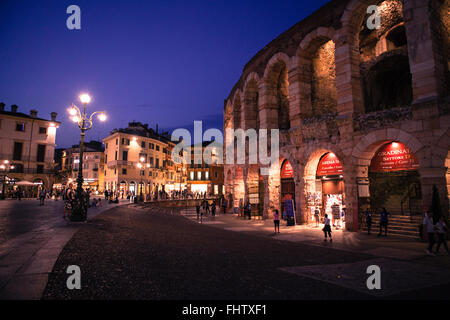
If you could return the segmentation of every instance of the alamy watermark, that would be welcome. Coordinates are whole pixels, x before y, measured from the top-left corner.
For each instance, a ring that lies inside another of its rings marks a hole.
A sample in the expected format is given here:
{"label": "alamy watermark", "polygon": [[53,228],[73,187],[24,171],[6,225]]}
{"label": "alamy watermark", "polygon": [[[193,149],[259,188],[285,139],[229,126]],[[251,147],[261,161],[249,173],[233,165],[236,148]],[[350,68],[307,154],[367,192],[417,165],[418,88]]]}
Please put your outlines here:
{"label": "alamy watermark", "polygon": [[[194,139],[192,139],[191,134],[187,129],[179,128],[172,132],[171,140],[179,143],[173,148],[171,156],[174,163],[179,164],[183,162],[186,164],[201,164],[203,160],[207,165],[214,164],[225,164],[229,165],[240,164],[259,164],[261,169],[261,175],[268,175],[272,168],[279,164],[279,129],[248,129],[246,130],[229,128],[225,129],[225,141],[221,130],[214,128],[208,129],[203,133],[201,121],[194,121]],[[214,138],[213,142],[208,145],[203,149],[203,143],[211,141]],[[225,150],[225,158],[222,150]]]}

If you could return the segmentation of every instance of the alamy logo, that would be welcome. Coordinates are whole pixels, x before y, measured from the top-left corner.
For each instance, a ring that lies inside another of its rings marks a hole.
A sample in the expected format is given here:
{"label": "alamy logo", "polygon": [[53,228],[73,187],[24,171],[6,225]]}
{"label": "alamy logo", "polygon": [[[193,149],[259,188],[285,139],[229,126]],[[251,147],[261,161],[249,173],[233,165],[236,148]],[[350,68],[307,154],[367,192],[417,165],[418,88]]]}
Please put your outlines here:
{"label": "alamy logo", "polygon": [[81,271],[79,266],[75,265],[69,265],[66,271],[67,274],[71,274],[68,278],[66,282],[66,285],[69,290],[77,289],[81,289]]}
{"label": "alamy logo", "polygon": [[[279,129],[260,129],[257,131],[254,129],[246,129],[248,130],[227,128],[225,131],[225,145],[223,146],[224,137],[221,130],[213,128],[206,130],[203,134],[201,121],[194,121],[194,141],[192,141],[190,132],[186,129],[177,129],[173,131],[171,139],[173,141],[180,142],[172,149],[172,161],[177,164],[185,163],[186,164],[199,164],[203,161],[207,164],[225,164],[229,165],[240,164],[245,164],[248,159],[248,164],[259,164],[261,169],[261,175],[268,175],[271,170],[279,164]],[[214,137],[214,142],[209,144],[203,151],[203,142],[212,140]],[[226,155],[224,160],[223,149],[225,149]]]}
{"label": "alamy logo", "polygon": [[381,270],[379,266],[377,265],[371,265],[367,267],[366,273],[370,275],[366,282],[366,285],[369,290],[371,290],[375,289],[380,290],[381,288]]}
{"label": "alamy logo", "polygon": [[66,23],[66,25],[69,30],[75,30],[73,29],[80,30],[81,28],[81,10],[79,6],[75,5],[71,5],[67,8],[66,13],[68,14],[72,14],[67,18]]}
{"label": "alamy logo", "polygon": [[367,8],[367,14],[371,14],[370,15],[367,20],[366,24],[368,29],[370,30],[379,29],[381,26],[381,17],[380,12],[378,6],[374,5],[372,5]]}

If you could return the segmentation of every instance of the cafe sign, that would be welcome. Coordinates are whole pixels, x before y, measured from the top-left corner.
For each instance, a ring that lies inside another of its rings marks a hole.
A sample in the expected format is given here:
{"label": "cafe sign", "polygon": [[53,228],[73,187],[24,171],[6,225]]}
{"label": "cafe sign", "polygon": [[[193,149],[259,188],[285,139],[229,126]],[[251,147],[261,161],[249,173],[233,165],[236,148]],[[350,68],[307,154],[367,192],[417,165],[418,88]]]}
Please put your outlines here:
{"label": "cafe sign", "polygon": [[371,162],[370,169],[371,172],[387,172],[394,171],[413,170],[417,170],[419,167],[419,162],[417,158],[410,150],[407,146],[401,143],[397,142],[392,142],[382,146],[376,153]]}
{"label": "cafe sign", "polygon": [[318,176],[337,175],[341,175],[343,172],[343,168],[341,163],[337,156],[333,153],[329,152],[320,160],[317,171],[316,175]]}

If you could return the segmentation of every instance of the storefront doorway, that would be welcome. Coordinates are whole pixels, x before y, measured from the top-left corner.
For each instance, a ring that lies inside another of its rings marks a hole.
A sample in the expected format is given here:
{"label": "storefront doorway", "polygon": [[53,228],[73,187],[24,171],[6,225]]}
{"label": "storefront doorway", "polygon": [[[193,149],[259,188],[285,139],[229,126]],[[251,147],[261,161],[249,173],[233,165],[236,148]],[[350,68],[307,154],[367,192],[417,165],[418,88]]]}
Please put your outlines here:
{"label": "storefront doorway", "polygon": [[[333,225],[343,227],[343,223],[344,217],[341,217],[341,213],[343,208],[344,196],[343,168],[341,163],[337,156],[333,152],[328,152],[321,157],[318,164],[316,174],[316,193],[313,200],[314,206],[310,210],[312,216],[317,208],[322,222],[326,213],[332,224]],[[313,216],[310,221],[314,221]]]}
{"label": "storefront doorway", "polygon": [[[286,201],[291,201],[295,213],[295,188],[293,168],[288,160],[284,160],[281,167],[280,177],[281,181],[281,210],[283,219],[287,219],[289,214],[286,207]],[[289,218],[294,218],[293,216]]]}
{"label": "storefront doorway", "polygon": [[381,146],[376,152],[370,163],[369,171],[370,208],[378,213],[384,206],[391,214],[406,215],[420,215],[422,211],[421,191],[420,176],[418,170],[419,166],[419,162],[416,156],[411,152],[407,146],[399,142],[390,142]]}

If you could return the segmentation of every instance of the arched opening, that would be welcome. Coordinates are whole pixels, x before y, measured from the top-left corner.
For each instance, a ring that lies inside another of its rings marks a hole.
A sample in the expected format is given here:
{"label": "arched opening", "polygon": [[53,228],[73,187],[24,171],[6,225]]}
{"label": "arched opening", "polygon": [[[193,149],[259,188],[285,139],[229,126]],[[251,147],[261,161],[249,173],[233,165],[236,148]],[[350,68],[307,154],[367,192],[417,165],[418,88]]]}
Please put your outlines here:
{"label": "arched opening", "polygon": [[258,216],[263,216],[264,210],[265,189],[265,185],[263,177],[261,174],[261,171],[259,167],[258,172],[258,195],[259,199],[258,206]]}
{"label": "arched opening", "polygon": [[245,128],[247,129],[251,128],[257,130],[258,130],[260,125],[258,108],[259,102],[258,84],[255,79],[251,79],[248,83],[246,87],[244,95],[245,107]]}
{"label": "arched opening", "polygon": [[363,75],[363,82],[365,105],[365,112],[371,112],[378,111],[392,108],[409,106],[412,101],[412,78],[409,67],[409,61],[407,56],[398,54],[393,55],[387,55],[382,59],[374,64],[369,66],[363,66],[361,72]]}
{"label": "arched opening", "polygon": [[294,173],[293,168],[289,161],[286,158],[282,163],[280,170],[281,194],[281,211],[283,219],[287,220],[287,225],[295,225],[295,190]]}
{"label": "arched opening", "polygon": [[366,113],[410,105],[413,99],[412,88],[412,79],[409,62],[408,53],[406,31],[404,26],[403,11],[403,6],[401,0],[387,0],[378,2],[378,8],[380,15],[380,24],[379,28],[369,27],[367,21],[372,20],[369,14],[364,17],[359,35],[360,68],[364,105],[364,109]]}
{"label": "arched opening", "polygon": [[132,181],[129,183],[129,187],[128,191],[133,194],[136,195],[136,185],[134,181]]}
{"label": "arched opening", "polygon": [[418,171],[419,167],[419,162],[416,156],[410,150],[407,146],[400,142],[393,141],[382,144],[377,150],[370,163],[369,170],[370,206],[373,211],[378,212],[385,207],[391,214],[408,215],[420,215],[422,211],[421,191],[420,176]]}
{"label": "arched opening", "polygon": [[337,98],[336,79],[335,56],[335,43],[327,37],[321,36],[312,40],[305,49],[299,50],[300,64],[302,72],[300,76],[300,88],[301,112],[304,118],[317,117],[328,114],[333,114],[337,112]]}
{"label": "arched opening", "polygon": [[270,71],[268,77],[268,83],[270,91],[269,94],[273,97],[276,104],[277,116],[278,114],[276,125],[281,130],[286,130],[290,129],[289,106],[289,91],[288,72],[286,64],[282,61],[278,61],[270,67]]}
{"label": "arched opening", "polygon": [[311,103],[313,116],[319,116],[323,114],[335,113],[337,109],[336,73],[335,66],[335,45],[333,41],[329,40],[318,47],[318,48],[312,58],[312,68],[311,91]]}
{"label": "arched opening", "polygon": [[345,224],[345,219],[342,215],[345,200],[343,174],[343,166],[336,154],[321,149],[312,155],[305,169],[305,190],[307,213],[307,222],[317,222],[317,217],[322,223],[326,213],[331,223],[338,228],[344,228]]}

